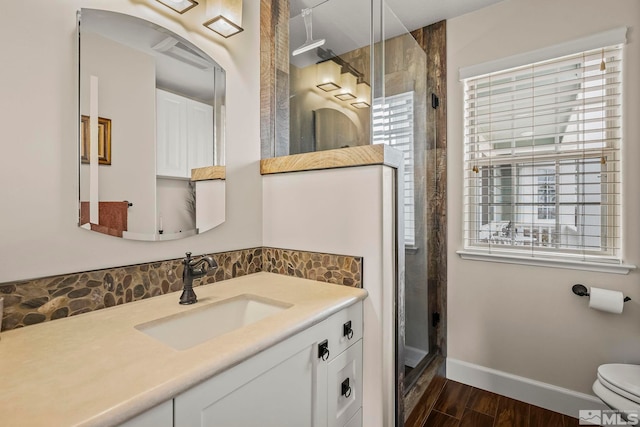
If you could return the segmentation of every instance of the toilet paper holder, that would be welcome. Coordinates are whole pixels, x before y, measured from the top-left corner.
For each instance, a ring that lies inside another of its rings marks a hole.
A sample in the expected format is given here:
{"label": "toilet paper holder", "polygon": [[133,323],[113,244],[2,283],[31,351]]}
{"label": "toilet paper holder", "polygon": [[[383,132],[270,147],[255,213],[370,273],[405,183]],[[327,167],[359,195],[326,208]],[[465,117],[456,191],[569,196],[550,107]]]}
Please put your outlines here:
{"label": "toilet paper holder", "polygon": [[[572,288],[573,293],[579,296],[590,296],[587,287],[581,284],[574,284]],[[623,301],[626,302],[631,301],[630,297],[626,296]]]}

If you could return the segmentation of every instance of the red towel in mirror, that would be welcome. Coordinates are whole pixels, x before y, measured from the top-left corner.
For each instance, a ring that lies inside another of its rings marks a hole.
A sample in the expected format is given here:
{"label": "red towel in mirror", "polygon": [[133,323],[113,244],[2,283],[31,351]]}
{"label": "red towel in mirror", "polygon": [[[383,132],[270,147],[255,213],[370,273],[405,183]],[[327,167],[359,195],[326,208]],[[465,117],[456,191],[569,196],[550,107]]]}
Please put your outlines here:
{"label": "red towel in mirror", "polygon": [[[91,229],[98,232],[119,237],[122,237],[123,231],[127,231],[127,223],[129,203],[125,201],[120,202],[99,202],[99,224],[91,224]],[[81,204],[80,221],[81,225],[89,222],[90,212],[89,202],[82,201]]]}

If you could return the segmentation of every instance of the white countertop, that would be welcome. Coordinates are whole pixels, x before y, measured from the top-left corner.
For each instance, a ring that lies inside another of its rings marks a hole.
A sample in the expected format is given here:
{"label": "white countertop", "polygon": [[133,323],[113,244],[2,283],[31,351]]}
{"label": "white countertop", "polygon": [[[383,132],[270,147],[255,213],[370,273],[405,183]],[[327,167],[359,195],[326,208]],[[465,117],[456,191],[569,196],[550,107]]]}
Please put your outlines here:
{"label": "white countertop", "polygon": [[[194,288],[199,302],[190,306],[178,305],[179,292],[169,294],[14,330],[0,333],[0,423],[4,426],[85,426],[118,424],[173,397],[200,382],[235,365],[265,349],[323,320],[332,314],[366,297],[364,290],[268,273],[258,273]],[[268,318],[182,351],[175,350],[135,329],[136,325],[197,308],[209,303],[247,293],[289,303],[293,306]]]}

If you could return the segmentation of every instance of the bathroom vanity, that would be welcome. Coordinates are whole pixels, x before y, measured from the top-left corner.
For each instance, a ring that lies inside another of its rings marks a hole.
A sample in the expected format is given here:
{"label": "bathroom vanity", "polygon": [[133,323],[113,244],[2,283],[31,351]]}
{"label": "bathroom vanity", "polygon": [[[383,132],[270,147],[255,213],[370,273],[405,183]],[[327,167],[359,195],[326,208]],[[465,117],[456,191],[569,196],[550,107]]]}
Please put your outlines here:
{"label": "bathroom vanity", "polygon": [[195,288],[199,303],[181,307],[175,293],[2,333],[0,341],[0,376],[3,380],[1,401],[3,423],[10,425],[56,425],[195,426],[206,425],[243,426],[362,426],[362,301],[368,294],[364,290],[267,273],[259,273]]}

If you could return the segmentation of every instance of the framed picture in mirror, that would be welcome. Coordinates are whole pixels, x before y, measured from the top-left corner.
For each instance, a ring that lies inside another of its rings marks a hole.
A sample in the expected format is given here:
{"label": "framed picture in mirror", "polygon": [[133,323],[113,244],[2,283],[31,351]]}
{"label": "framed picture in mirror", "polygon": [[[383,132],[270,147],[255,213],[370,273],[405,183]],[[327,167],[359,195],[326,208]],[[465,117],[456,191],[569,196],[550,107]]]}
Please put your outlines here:
{"label": "framed picture in mirror", "polygon": [[[98,157],[100,165],[111,165],[111,119],[100,117],[98,119]],[[81,117],[81,163],[89,163],[90,153],[90,121],[89,116],[83,115]]]}

